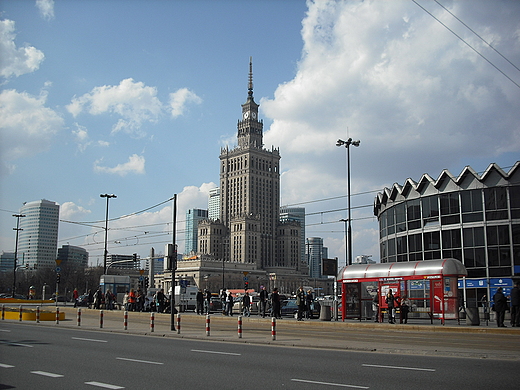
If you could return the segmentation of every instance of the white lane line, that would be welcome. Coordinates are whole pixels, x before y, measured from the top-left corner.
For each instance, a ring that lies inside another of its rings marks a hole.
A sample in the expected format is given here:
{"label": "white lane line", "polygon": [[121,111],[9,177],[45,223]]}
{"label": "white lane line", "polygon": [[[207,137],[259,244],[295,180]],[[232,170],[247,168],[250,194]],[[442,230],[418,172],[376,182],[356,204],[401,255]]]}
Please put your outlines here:
{"label": "white lane line", "polygon": [[148,361],[142,360],[126,358],[118,357],[116,358],[117,360],[132,361],[130,362],[144,363],[151,364],[162,365],[165,363],[159,362]]}
{"label": "white lane line", "polygon": [[29,347],[32,348],[33,346],[34,345],[30,345],[24,344],[11,342],[7,342],[1,341],[3,342],[0,342],[2,344],[13,346]]}
{"label": "white lane line", "polygon": [[84,338],[72,337],[73,340],[88,341],[95,342],[106,343],[109,341],[105,340],[93,339]]}
{"label": "white lane line", "polygon": [[112,389],[124,389],[124,387],[120,386],[103,383],[92,381],[90,382],[85,382],[85,384],[103,388]]}
{"label": "white lane line", "polygon": [[222,352],[217,351],[199,350],[193,349],[190,351],[195,352],[213,354],[231,355],[234,356],[241,356],[241,354],[240,353],[236,353]]}
{"label": "white lane line", "polygon": [[11,332],[11,330],[4,329],[0,329],[0,332]]}
{"label": "white lane line", "polygon": [[434,372],[437,370],[435,369],[422,368],[412,367],[394,366],[382,365],[362,364],[362,366],[369,367],[382,368],[397,369],[408,370],[425,371]]}
{"label": "white lane line", "polygon": [[64,375],[52,373],[41,371],[31,371],[32,374],[35,374],[49,377],[56,378],[63,377]]}
{"label": "white lane line", "polygon": [[11,365],[5,364],[0,363],[0,368],[12,368],[15,366]]}
{"label": "white lane line", "polygon": [[340,387],[352,388],[363,389],[369,389],[369,387],[363,386],[352,385],[337,383],[324,382],[320,381],[316,381],[300,379],[291,379],[291,381],[298,382],[313,384],[326,385]]}

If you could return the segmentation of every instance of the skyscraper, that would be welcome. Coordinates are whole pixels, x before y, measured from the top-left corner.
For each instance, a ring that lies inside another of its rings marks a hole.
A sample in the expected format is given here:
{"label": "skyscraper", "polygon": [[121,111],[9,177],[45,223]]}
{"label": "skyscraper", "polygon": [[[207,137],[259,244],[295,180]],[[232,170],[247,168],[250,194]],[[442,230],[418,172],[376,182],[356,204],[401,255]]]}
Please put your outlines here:
{"label": "skyscraper", "polygon": [[26,217],[20,219],[20,230],[18,253],[18,259],[22,258],[29,268],[51,268],[56,266],[58,233],[59,215],[59,205],[54,202],[43,199],[42,200],[25,203],[19,211]]}
{"label": "skyscraper", "polygon": [[208,218],[208,210],[198,209],[189,209],[186,211],[185,244],[185,249],[184,253],[189,254],[197,251],[198,231],[198,223],[202,220]]}
{"label": "skyscraper", "polygon": [[242,106],[242,116],[237,125],[237,136],[238,146],[233,148],[225,147],[220,150],[220,222],[207,221],[199,225],[199,252],[203,254],[211,254],[218,258],[223,258],[227,261],[254,265],[255,269],[274,271],[281,268],[298,270],[301,262],[300,244],[301,230],[299,223],[292,221],[280,222],[280,154],[278,148],[265,149],[263,142],[263,122],[259,117],[259,106],[254,100],[253,94],[252,61],[249,65],[248,94],[246,102]]}
{"label": "skyscraper", "polygon": [[209,192],[208,209],[208,218],[215,221],[215,220],[220,219],[220,189],[221,188],[217,187],[213,189],[212,188]]}
{"label": "skyscraper", "polygon": [[328,256],[328,248],[323,246],[323,239],[319,237],[312,237],[307,239],[307,253],[309,269],[309,276],[312,278],[322,278],[322,259],[327,258]]}

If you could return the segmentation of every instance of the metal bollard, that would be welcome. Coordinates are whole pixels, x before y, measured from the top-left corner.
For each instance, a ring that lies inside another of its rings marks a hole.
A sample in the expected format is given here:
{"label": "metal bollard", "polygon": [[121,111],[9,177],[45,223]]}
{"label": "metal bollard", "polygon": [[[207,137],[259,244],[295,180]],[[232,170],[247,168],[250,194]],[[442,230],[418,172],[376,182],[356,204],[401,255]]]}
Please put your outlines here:
{"label": "metal bollard", "polygon": [[21,304],[19,307],[19,321],[22,321],[23,314],[23,310]]}
{"label": "metal bollard", "polygon": [[103,328],[103,310],[100,310],[100,328]]}
{"label": "metal bollard", "polygon": [[276,318],[274,317],[272,317],[271,330],[272,336],[272,340],[276,340]]}
{"label": "metal bollard", "polygon": [[59,307],[56,307],[56,324],[59,324]]}
{"label": "metal bollard", "polygon": [[77,326],[80,326],[81,324],[81,308],[78,308],[77,311]]}
{"label": "metal bollard", "polygon": [[177,315],[177,334],[180,334],[181,330],[181,316],[179,312]]}
{"label": "metal bollard", "polygon": [[5,320],[5,305],[2,305],[1,319],[4,320]]}
{"label": "metal bollard", "polygon": [[238,319],[238,338],[242,338],[242,316],[239,316]]}
{"label": "metal bollard", "polygon": [[206,336],[210,336],[210,316],[209,313],[206,317]]}
{"label": "metal bollard", "polygon": [[124,313],[124,330],[127,330],[128,324],[128,311],[125,310]]}
{"label": "metal bollard", "polygon": [[39,323],[40,321],[40,306],[36,306],[36,323]]}
{"label": "metal bollard", "polygon": [[154,314],[156,313],[152,312],[151,311],[150,318],[150,332],[154,332]]}

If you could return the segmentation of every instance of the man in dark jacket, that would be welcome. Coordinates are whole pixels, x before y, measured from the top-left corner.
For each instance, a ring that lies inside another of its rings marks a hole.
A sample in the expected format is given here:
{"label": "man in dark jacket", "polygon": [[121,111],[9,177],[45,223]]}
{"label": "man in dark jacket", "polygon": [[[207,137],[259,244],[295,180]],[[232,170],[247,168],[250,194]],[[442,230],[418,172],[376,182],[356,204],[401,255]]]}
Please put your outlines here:
{"label": "man in dark jacket", "polygon": [[389,289],[385,301],[388,307],[389,323],[394,324],[395,322],[395,314],[396,300],[394,295],[393,294],[391,289]]}
{"label": "man in dark jacket", "polygon": [[520,327],[520,293],[519,282],[515,282],[515,284],[512,290],[511,291],[511,323],[512,327]]}
{"label": "man in dark jacket", "polygon": [[507,303],[507,299],[504,295],[501,287],[499,287],[493,297],[494,307],[495,313],[496,311],[497,326],[500,327],[507,327],[504,325],[504,321],[505,311],[506,311],[508,307]]}

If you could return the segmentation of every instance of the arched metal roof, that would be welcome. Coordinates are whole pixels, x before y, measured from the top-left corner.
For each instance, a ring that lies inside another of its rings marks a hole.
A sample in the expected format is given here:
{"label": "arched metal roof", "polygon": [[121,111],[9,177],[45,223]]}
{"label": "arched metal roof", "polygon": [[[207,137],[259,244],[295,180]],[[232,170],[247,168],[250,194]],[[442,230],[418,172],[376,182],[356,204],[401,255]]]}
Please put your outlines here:
{"label": "arched metal roof", "polygon": [[449,258],[441,260],[431,260],[411,262],[378,263],[374,264],[357,264],[345,267],[341,269],[338,275],[338,280],[353,279],[395,277],[432,275],[446,275],[462,277],[467,275],[467,271],[464,265],[458,259]]}

